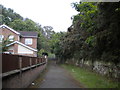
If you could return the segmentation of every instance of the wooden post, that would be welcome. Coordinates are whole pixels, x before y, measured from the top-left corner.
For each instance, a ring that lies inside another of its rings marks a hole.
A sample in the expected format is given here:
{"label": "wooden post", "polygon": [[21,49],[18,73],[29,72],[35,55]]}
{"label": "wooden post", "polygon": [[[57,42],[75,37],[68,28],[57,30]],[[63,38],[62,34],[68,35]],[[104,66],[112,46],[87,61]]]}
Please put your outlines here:
{"label": "wooden post", "polygon": [[36,58],[36,68],[37,66],[37,59],[39,58]]}
{"label": "wooden post", "polygon": [[[0,50],[0,90],[2,90],[2,53],[1,53],[2,51]],[[0,30],[1,31],[1,30]],[[1,33],[1,32],[0,32]]]}
{"label": "wooden post", "polygon": [[22,57],[19,57],[19,66],[20,74],[20,78],[19,81],[20,79],[19,85],[22,86]]}
{"label": "wooden post", "polygon": [[32,58],[30,58],[30,68],[31,70],[32,62]]}
{"label": "wooden post", "polygon": [[22,76],[22,57],[19,57],[19,66],[20,72],[20,76]]}

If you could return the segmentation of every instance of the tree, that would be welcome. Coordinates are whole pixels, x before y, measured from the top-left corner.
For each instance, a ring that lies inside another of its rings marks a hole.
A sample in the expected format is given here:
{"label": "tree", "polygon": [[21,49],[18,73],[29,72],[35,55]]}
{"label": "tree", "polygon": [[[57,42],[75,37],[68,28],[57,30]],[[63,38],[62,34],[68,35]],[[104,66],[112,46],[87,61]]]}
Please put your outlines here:
{"label": "tree", "polygon": [[14,29],[17,30],[21,31],[26,30],[26,26],[25,28],[26,23],[20,19],[16,19],[18,20],[13,20],[15,21],[11,22],[9,26]]}
{"label": "tree", "polygon": [[118,64],[120,61],[119,62],[120,56],[119,58],[120,52],[120,44],[118,43],[120,39],[120,35],[119,37],[120,33],[119,29],[120,27],[120,20],[119,22],[120,16],[119,18],[120,12],[120,2],[112,2],[107,3],[103,2],[105,3],[99,3],[98,6],[99,10],[99,14],[97,18],[98,18],[97,21],[97,27],[98,27],[97,29],[96,40],[97,38],[96,43],[96,50],[100,52],[97,54],[100,54],[102,60],[106,61],[110,61],[116,63],[114,64]]}
{"label": "tree", "polygon": [[[49,39],[53,32],[55,31],[51,30],[54,29],[50,26],[45,27],[46,30],[44,32],[44,30],[40,24],[35,22],[32,20],[28,18],[24,18],[20,15],[10,8],[6,8],[2,5],[0,5],[0,17],[3,17],[1,18],[3,19],[0,18],[0,22],[1,20],[0,24],[5,24],[14,29],[18,31],[34,31],[38,33],[38,37],[37,46],[38,51],[41,51],[39,50],[44,49],[48,51],[50,50],[49,47],[48,37]],[[47,35],[45,38],[44,33],[47,33]]]}
{"label": "tree", "polygon": [[109,62],[112,62],[116,64],[120,62],[119,59],[120,59],[119,54],[120,56],[120,44],[118,43],[120,39],[120,30],[119,32],[120,24],[119,18],[120,12],[120,3],[107,2],[101,3],[82,2],[81,4],[81,2],[79,3],[73,3],[73,7],[80,13],[73,17],[73,23],[68,29],[67,33],[59,43],[59,44],[61,47],[59,52],[58,53],[59,55],[57,56],[61,57],[62,55],[62,59],[71,60],[69,59],[73,58],[76,60],[82,60],[80,59],[96,61],[97,60]]}
{"label": "tree", "polygon": [[2,22],[1,25],[2,23],[8,25],[12,22],[17,19],[19,19],[23,20],[23,17],[18,14],[15,12],[10,8],[6,9],[8,8],[6,8],[2,5],[0,5],[0,11],[1,9],[0,13],[1,11],[0,16],[2,16],[1,20],[2,18]]}
{"label": "tree", "polygon": [[49,26],[44,26],[43,28],[44,32],[44,36],[48,39],[50,39],[52,35],[52,34],[56,33],[53,31],[53,27]]}

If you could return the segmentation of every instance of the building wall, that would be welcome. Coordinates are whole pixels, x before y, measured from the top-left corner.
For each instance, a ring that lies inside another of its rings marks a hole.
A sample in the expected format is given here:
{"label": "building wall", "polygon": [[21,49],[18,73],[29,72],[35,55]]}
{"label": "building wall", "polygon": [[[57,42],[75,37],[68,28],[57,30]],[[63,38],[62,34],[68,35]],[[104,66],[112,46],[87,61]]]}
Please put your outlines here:
{"label": "building wall", "polygon": [[18,44],[15,43],[14,46],[14,54],[18,54]]}
{"label": "building wall", "polygon": [[14,41],[19,41],[19,35],[18,35],[15,33],[6,28],[0,28],[0,31],[2,31],[2,35],[4,35],[4,39],[8,38],[9,35],[13,35],[14,37]]}
{"label": "building wall", "polygon": [[14,49],[13,45],[9,47],[8,50],[14,50]]}
{"label": "building wall", "polygon": [[37,57],[37,52],[30,50],[20,45],[18,45],[18,54],[20,55],[24,55],[28,56]]}
{"label": "building wall", "polygon": [[12,52],[10,53],[14,54],[14,49],[13,45],[9,47],[7,52]]}
{"label": "building wall", "polygon": [[[28,38],[26,37],[21,37],[20,39],[20,36],[6,28],[0,28],[0,31],[2,31],[2,35],[4,35],[4,39],[8,38],[9,35],[13,35],[14,37],[14,41],[19,41],[23,43],[24,45],[25,43],[25,38]],[[32,39],[32,45],[26,45],[31,47],[37,49],[37,38],[31,37]]]}
{"label": "building wall", "polygon": [[18,56],[18,45],[16,44],[9,46],[7,51],[3,52],[6,53],[17,54]]}
{"label": "building wall", "polygon": [[[14,46],[13,44],[11,48],[11,46],[9,47],[7,52],[13,52],[13,54],[17,54],[29,56],[37,57],[37,52],[32,51],[26,48],[24,48],[20,46],[18,48],[18,44],[14,44]],[[6,28],[0,28],[0,30],[1,34],[5,37],[3,38],[6,39],[10,36],[8,35],[13,35],[14,37],[14,41],[18,41],[24,44],[25,44],[25,38],[22,37],[21,39],[20,36],[10,30]],[[31,47],[37,49],[37,38],[32,38],[32,45],[26,45]],[[18,49],[19,49],[19,50],[18,51]]]}
{"label": "building wall", "polygon": [[11,46],[9,46],[8,51],[7,51],[3,53],[7,53],[11,52],[11,54],[22,55],[26,56],[37,57],[37,52],[30,50],[20,45],[16,44],[15,44]]}
{"label": "building wall", "polygon": [[18,53],[21,54],[33,54],[33,51],[26,48],[20,45],[18,45]]}
{"label": "building wall", "polygon": [[[37,38],[31,37],[32,39],[32,45],[26,45],[31,47],[37,49]],[[28,37],[21,37],[20,39],[20,43],[21,42],[25,44],[25,39]]]}

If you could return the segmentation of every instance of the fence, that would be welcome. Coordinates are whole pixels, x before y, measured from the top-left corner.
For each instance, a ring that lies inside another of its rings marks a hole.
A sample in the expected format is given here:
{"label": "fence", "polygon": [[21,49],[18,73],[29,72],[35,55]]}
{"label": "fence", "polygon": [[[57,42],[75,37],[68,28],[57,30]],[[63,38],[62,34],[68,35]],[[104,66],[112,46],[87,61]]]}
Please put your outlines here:
{"label": "fence", "polygon": [[2,73],[3,73],[15,70],[19,70],[24,68],[38,65],[46,63],[45,62],[45,58],[40,57],[42,58],[34,57],[33,57],[18,55],[6,54],[2,54]]}

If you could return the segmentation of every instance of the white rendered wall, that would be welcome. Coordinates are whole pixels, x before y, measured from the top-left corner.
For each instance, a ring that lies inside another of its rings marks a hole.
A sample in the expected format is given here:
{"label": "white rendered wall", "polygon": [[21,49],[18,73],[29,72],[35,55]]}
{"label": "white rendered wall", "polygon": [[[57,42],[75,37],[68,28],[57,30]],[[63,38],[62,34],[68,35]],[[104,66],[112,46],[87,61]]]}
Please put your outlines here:
{"label": "white rendered wall", "polygon": [[14,50],[14,48],[15,47],[11,46],[7,49],[10,50]]}
{"label": "white rendered wall", "polygon": [[20,45],[18,45],[18,54],[33,54],[33,51],[26,48]]}

